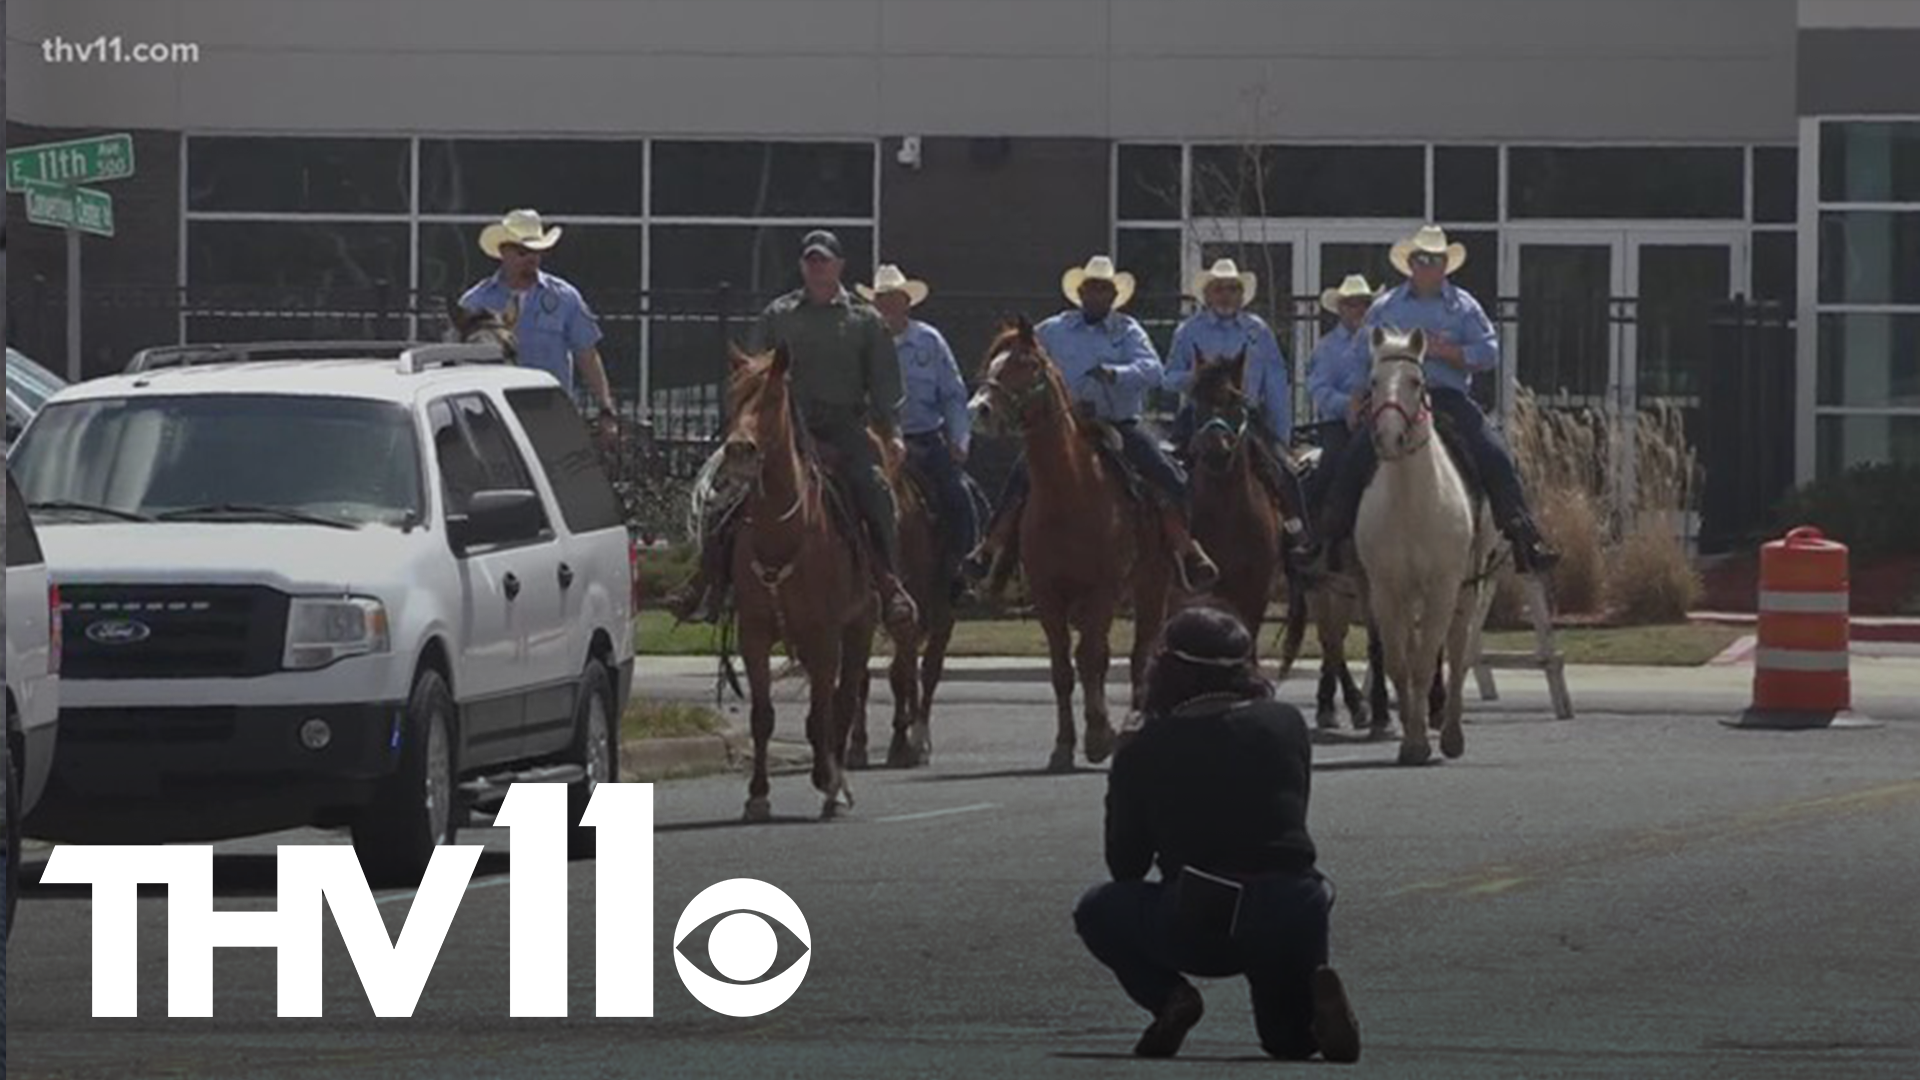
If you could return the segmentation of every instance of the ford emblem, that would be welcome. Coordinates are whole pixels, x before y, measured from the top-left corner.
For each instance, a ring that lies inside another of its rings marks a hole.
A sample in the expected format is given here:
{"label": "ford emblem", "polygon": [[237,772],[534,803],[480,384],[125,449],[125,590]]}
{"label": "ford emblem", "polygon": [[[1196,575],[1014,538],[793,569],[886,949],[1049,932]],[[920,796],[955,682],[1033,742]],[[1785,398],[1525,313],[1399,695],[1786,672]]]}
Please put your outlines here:
{"label": "ford emblem", "polygon": [[131,619],[106,619],[93,622],[85,630],[86,637],[97,644],[115,646],[136,644],[147,640],[152,634],[151,628],[143,622]]}

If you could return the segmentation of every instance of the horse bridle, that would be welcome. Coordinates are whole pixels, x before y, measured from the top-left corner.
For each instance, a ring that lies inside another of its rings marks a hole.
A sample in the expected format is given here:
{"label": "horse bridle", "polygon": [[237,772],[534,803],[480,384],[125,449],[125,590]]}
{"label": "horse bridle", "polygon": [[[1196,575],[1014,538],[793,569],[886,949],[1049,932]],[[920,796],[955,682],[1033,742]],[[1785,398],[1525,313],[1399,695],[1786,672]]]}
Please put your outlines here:
{"label": "horse bridle", "polygon": [[997,374],[989,377],[984,384],[987,390],[1006,399],[1012,407],[1013,420],[1016,430],[1023,432],[1028,428],[1028,415],[1031,405],[1037,400],[1050,396],[1054,388],[1042,367],[1031,385],[1019,391],[1010,390],[1000,380]]}
{"label": "horse bridle", "polygon": [[1196,430],[1194,436],[1195,443],[1210,430],[1219,429],[1227,434],[1234,454],[1238,454],[1244,445],[1246,433],[1250,425],[1252,412],[1242,394],[1233,404],[1240,416],[1237,423],[1231,422],[1218,412],[1211,414]]}
{"label": "horse bridle", "polygon": [[[1420,407],[1411,414],[1400,402],[1391,400],[1379,403],[1370,403],[1366,413],[1369,432],[1373,431],[1377,426],[1378,419],[1390,411],[1399,413],[1410,429],[1422,431],[1420,439],[1400,453],[1391,456],[1380,454],[1383,459],[1392,460],[1410,455],[1425,446],[1431,438],[1433,430],[1430,392],[1422,390]],[[1381,357],[1376,363],[1402,363],[1423,367],[1422,361],[1410,356]]]}

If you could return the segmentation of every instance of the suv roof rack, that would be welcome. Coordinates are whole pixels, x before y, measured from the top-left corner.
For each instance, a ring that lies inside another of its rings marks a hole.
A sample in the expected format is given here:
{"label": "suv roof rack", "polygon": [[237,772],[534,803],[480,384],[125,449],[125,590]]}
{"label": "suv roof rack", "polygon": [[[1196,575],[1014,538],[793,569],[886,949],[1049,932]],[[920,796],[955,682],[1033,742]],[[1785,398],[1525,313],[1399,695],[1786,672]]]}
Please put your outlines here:
{"label": "suv roof rack", "polygon": [[235,343],[203,343],[150,347],[136,353],[125,369],[129,374],[171,367],[280,360],[365,358],[391,360],[416,344],[404,341],[322,341],[306,340]]}
{"label": "suv roof rack", "polygon": [[417,344],[402,350],[399,359],[399,371],[403,374],[417,374],[432,368],[468,364],[506,364],[511,362],[502,346],[498,344]]}

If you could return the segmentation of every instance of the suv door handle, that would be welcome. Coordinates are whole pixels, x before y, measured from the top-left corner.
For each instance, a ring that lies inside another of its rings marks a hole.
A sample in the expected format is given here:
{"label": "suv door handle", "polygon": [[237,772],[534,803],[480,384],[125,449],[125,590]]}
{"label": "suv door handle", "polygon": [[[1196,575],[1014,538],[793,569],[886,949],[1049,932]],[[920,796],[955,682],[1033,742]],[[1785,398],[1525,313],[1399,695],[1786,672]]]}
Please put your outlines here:
{"label": "suv door handle", "polygon": [[573,582],[575,574],[571,567],[567,564],[563,562],[558,566],[558,579],[560,584],[563,589],[569,588]]}
{"label": "suv door handle", "polygon": [[516,575],[510,572],[502,579],[506,597],[510,600],[516,599],[521,590],[521,583]]}

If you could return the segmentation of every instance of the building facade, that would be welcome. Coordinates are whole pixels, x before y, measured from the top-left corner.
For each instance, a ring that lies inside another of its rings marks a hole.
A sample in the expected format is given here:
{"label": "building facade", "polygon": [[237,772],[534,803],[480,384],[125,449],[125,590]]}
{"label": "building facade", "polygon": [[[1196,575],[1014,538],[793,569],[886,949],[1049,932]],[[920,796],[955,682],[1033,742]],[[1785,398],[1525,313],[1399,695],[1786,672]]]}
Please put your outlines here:
{"label": "building facade", "polygon": [[[935,286],[925,310],[972,363],[999,315],[1057,307],[1061,270],[1107,250],[1142,280],[1135,308],[1164,345],[1194,271],[1220,254],[1253,269],[1297,365],[1322,329],[1310,298],[1351,271],[1390,281],[1386,247],[1427,219],[1443,223],[1471,252],[1459,280],[1499,313],[1506,352],[1500,388],[1621,410],[1657,397],[1702,413],[1730,363],[1712,328],[1725,306],[1777,312],[1785,341],[1784,483],[1872,460],[1920,461],[1920,70],[1920,2],[1899,0],[676,0],[614,4],[587,0],[355,0],[10,0],[8,142],[17,145],[116,129],[135,133],[138,175],[114,186],[120,235],[84,243],[85,370],[112,370],[140,343],[264,333],[420,334],[438,305],[490,270],[473,237],[510,206],[534,206],[569,230],[549,266],[578,283],[603,314],[615,376],[656,408],[703,389],[728,320],[793,283],[793,241],[809,226],[835,227],[854,253],[852,274],[895,261]],[[64,245],[57,232],[14,227],[13,334],[59,364]],[[193,62],[99,65],[49,62],[45,42],[105,37],[195,46]]]}

